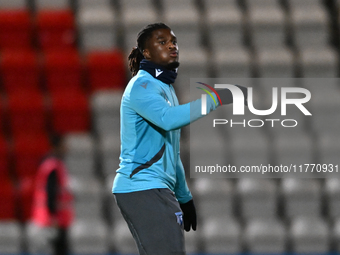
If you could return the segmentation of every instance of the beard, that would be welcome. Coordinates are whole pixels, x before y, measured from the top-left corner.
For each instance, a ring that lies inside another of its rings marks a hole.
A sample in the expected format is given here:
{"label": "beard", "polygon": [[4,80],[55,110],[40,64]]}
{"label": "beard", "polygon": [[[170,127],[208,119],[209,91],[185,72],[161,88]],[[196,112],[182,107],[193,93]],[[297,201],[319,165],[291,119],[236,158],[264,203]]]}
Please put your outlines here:
{"label": "beard", "polygon": [[172,62],[166,65],[165,68],[169,70],[174,70],[178,68],[180,64],[178,61],[174,61],[176,62]]}

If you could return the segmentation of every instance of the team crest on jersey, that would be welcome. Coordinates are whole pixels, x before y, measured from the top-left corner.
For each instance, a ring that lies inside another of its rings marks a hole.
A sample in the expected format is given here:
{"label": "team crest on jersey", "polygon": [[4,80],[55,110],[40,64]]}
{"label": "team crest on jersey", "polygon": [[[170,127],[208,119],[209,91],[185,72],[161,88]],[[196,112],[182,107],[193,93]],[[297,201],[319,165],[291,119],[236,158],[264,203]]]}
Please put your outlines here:
{"label": "team crest on jersey", "polygon": [[183,213],[181,212],[176,212],[175,214],[177,218],[177,223],[181,226],[183,226]]}

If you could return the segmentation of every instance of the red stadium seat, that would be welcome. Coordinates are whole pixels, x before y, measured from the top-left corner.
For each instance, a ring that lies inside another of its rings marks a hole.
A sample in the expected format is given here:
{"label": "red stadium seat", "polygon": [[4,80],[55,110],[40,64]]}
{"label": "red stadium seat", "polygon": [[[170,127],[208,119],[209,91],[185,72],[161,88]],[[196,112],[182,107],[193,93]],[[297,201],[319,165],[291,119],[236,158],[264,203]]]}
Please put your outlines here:
{"label": "red stadium seat", "polygon": [[66,50],[54,50],[46,51],[44,55],[45,56],[44,67],[44,71],[48,90],[52,93],[60,91],[71,90],[81,90],[81,78],[82,70],[80,58],[78,52],[74,49],[68,49]]}
{"label": "red stadium seat", "polygon": [[0,181],[0,220],[4,220],[15,219],[16,217],[16,193],[14,185],[9,181],[8,182]]}
{"label": "red stadium seat", "polygon": [[26,134],[22,133],[14,137],[13,152],[13,158],[15,167],[15,171],[18,179],[22,180],[26,178],[31,178],[35,177],[39,164],[45,154],[50,150],[50,146],[49,141],[47,135],[43,133],[39,134]]}
{"label": "red stadium seat", "polygon": [[38,33],[38,39],[41,49],[62,48],[71,48],[75,47],[75,41],[76,37],[75,28],[74,16],[71,10],[43,10],[38,12],[36,18]]}
{"label": "red stadium seat", "polygon": [[29,12],[25,10],[0,10],[0,49],[5,49],[12,48],[10,49],[25,48],[30,48],[32,39],[32,31],[31,20]]}
{"label": "red stadium seat", "polygon": [[28,221],[31,217],[32,205],[36,174],[40,163],[43,158],[51,149],[47,135],[43,133],[39,134],[22,134],[15,136],[14,135],[13,156],[15,167],[15,171],[17,176],[18,182],[18,207],[19,211],[18,214],[20,221],[24,222]]}
{"label": "red stadium seat", "polygon": [[39,75],[40,73],[38,59],[36,54],[34,51],[26,50],[4,50],[0,56],[0,67],[1,75],[3,85],[7,93],[22,91],[39,91]]}
{"label": "red stadium seat", "polygon": [[10,180],[9,163],[9,149],[8,144],[4,137],[2,136],[0,136],[0,183],[4,182],[8,182]]}
{"label": "red stadium seat", "polygon": [[0,134],[2,134],[5,129],[6,131],[7,125],[7,121],[5,117],[6,117],[6,108],[4,103],[3,100],[0,99]]}
{"label": "red stadium seat", "polygon": [[9,149],[7,141],[5,140],[3,136],[0,136],[0,220],[16,219],[16,207],[15,201],[16,195],[15,188],[11,180],[10,172],[9,167]]}
{"label": "red stadium seat", "polygon": [[88,72],[88,77],[90,88],[92,92],[97,90],[106,89],[123,89],[126,84],[126,79],[125,64],[124,60],[123,55],[120,51],[111,51],[109,52],[92,52],[88,54],[86,63]]}
{"label": "red stadium seat", "polygon": [[19,183],[18,196],[18,211],[19,220],[22,222],[26,222],[30,220],[31,218],[33,199],[35,183],[35,176],[33,177],[25,178],[21,179]]}
{"label": "red stadium seat", "polygon": [[26,93],[17,92],[9,95],[8,100],[8,105],[9,121],[12,134],[16,135],[21,133],[32,134],[37,134],[44,133],[47,129],[46,106],[45,108],[44,99],[41,93],[35,92],[24,92]]}
{"label": "red stadium seat", "polygon": [[52,94],[52,123],[54,131],[58,133],[63,134],[71,132],[77,132],[88,131],[90,127],[90,116],[88,100],[84,93],[75,90],[65,93],[56,93]]}

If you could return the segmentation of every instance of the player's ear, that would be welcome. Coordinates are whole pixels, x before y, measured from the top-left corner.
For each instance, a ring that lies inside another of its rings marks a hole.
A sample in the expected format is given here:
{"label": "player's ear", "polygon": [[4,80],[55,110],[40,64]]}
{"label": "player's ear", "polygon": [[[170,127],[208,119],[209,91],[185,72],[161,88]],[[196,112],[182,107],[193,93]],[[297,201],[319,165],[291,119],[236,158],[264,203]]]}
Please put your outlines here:
{"label": "player's ear", "polygon": [[143,51],[143,55],[145,59],[150,59],[151,58],[150,53],[151,52],[147,49],[144,49]]}

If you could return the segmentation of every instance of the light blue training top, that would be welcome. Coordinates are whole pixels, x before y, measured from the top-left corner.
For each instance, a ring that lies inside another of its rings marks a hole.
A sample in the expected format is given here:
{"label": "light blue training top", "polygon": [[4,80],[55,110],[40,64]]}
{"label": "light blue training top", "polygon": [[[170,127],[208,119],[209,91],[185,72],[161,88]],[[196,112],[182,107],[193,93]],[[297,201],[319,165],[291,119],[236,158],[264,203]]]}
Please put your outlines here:
{"label": "light blue training top", "polygon": [[[122,98],[120,111],[121,143],[120,165],[113,183],[112,193],[126,193],[157,188],[168,188],[174,192],[176,197],[180,203],[185,203],[193,198],[188,188],[185,178],[185,172],[180,157],[180,128],[202,117],[201,112],[201,99],[185,104],[179,105],[173,86],[156,79],[146,71],[140,69],[136,76],[131,79],[126,88]],[[209,97],[207,97],[207,113],[216,109],[214,101]]]}

